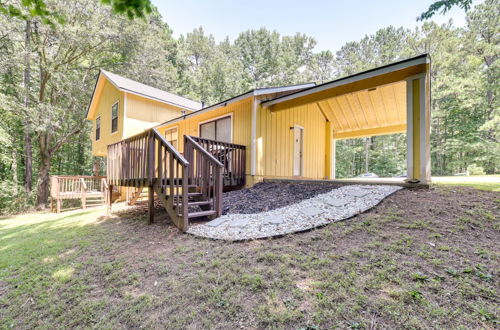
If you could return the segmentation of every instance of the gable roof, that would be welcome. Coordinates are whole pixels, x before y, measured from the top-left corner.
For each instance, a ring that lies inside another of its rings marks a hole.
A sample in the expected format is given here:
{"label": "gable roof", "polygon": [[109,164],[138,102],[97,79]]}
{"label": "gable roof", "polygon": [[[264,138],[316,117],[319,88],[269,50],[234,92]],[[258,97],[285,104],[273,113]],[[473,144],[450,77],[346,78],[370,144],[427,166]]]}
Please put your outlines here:
{"label": "gable roof", "polygon": [[313,82],[309,83],[299,84],[293,85],[273,87],[257,88],[222,101],[185,115],[180,116],[160,124],[154,127],[158,127],[180,121],[197,115],[203,113],[213,110],[244,99],[252,96],[256,96],[270,94],[285,92],[290,91],[297,91],[307,89],[317,85]]}
{"label": "gable roof", "polygon": [[198,102],[159,89],[121,76],[117,74],[101,69],[99,73],[89,106],[87,110],[87,117],[95,101],[96,91],[99,85],[103,83],[103,79],[108,80],[114,87],[123,92],[133,94],[177,107],[191,111],[196,111],[202,108],[202,104]]}
{"label": "gable roof", "polygon": [[159,101],[190,110],[199,110],[201,107],[201,103],[158,89],[153,87],[118,75],[101,69],[100,72],[116,87],[120,90],[141,96],[151,98]]}

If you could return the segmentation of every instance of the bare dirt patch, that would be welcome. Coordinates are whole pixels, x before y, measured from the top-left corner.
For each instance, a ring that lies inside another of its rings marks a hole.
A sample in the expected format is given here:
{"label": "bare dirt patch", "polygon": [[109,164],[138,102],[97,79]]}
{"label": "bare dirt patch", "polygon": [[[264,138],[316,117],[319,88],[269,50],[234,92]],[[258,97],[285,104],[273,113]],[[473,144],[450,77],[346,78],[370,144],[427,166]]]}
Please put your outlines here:
{"label": "bare dirt patch", "polygon": [[170,222],[164,211],[158,206],[155,225],[147,225],[146,207],[141,205],[98,224],[82,238],[73,240],[75,252],[55,261],[57,270],[71,266],[74,270],[73,276],[65,283],[45,282],[43,286],[26,287],[26,283],[11,282],[15,276],[28,273],[39,274],[36,254],[31,263],[10,271],[10,277],[0,281],[0,326],[22,328],[62,326],[66,327],[167,328],[369,328],[375,325],[382,328],[494,328],[498,326],[499,280],[500,197],[498,193],[474,190],[470,188],[442,187],[428,190],[402,190],[389,197],[372,210],[351,219],[308,232],[266,240],[232,243],[202,239],[180,233]]}

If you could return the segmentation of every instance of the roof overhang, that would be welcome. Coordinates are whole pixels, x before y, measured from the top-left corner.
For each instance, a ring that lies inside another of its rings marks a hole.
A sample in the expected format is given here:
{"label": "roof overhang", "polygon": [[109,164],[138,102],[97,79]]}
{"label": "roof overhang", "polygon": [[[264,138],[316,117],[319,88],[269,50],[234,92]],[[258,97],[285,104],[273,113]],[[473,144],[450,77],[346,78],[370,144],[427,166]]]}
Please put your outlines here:
{"label": "roof overhang", "polygon": [[306,105],[312,105],[321,112],[325,119],[331,123],[333,139],[347,139],[406,132],[407,126],[407,85],[406,81],[427,73],[430,66],[430,58],[425,54],[416,57],[339,79],[317,86],[262,102],[262,106],[272,112],[283,111],[289,109]]}
{"label": "roof overhang", "polygon": [[111,84],[117,89],[122,92],[135,95],[140,97],[158,102],[172,106],[190,112],[198,111],[195,109],[171,102],[140,93],[126,88],[121,87],[115,84],[112,79],[107,76],[106,73],[101,70],[98,75],[90,103],[87,110],[86,118],[91,119],[95,110],[97,106],[97,102],[102,92],[106,80]]}
{"label": "roof overhang", "polygon": [[366,71],[329,82],[290,94],[262,102],[262,106],[274,110],[278,110],[315,102],[341,95],[367,89],[374,88],[378,86],[385,85],[404,80],[412,76],[425,72],[430,64],[430,58],[428,54],[425,54],[415,57],[391,64]]}
{"label": "roof overhang", "polygon": [[315,86],[315,83],[304,83],[306,84],[290,85],[291,86],[274,87],[255,89],[220,102],[215,104],[193,112],[170,120],[166,122],[160,124],[155,127],[159,127],[172,124],[186,119],[192,117],[211,111],[218,109],[243,100],[247,98],[257,96],[269,94],[279,93],[297,90],[301,90],[309,88]]}

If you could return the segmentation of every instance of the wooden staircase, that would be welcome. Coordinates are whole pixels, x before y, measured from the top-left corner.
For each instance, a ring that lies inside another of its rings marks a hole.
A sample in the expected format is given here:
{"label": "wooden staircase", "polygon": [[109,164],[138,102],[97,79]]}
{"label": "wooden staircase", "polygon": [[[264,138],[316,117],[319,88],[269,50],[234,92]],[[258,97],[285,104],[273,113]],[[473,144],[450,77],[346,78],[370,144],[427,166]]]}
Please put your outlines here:
{"label": "wooden staircase", "polygon": [[[201,217],[215,218],[222,214],[222,199],[224,170],[227,166],[217,159],[212,152],[203,147],[192,137],[184,136],[184,154],[179,153],[155,128],[108,146],[108,156],[107,169],[109,186],[122,186],[139,188],[130,201],[136,201],[140,196],[142,188],[148,187],[149,205],[149,220],[153,223],[154,192],[162,203],[170,217],[177,227],[184,231],[188,228],[190,219]],[[239,146],[231,150],[244,150],[244,146]],[[229,152],[225,146],[224,152]],[[226,158],[232,159],[237,157]]]}

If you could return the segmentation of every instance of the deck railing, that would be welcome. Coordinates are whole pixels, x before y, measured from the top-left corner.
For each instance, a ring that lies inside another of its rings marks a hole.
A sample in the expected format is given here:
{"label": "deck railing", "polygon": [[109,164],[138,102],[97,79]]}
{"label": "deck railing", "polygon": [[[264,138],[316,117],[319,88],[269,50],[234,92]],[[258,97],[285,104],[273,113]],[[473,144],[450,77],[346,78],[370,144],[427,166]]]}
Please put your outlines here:
{"label": "deck railing", "polygon": [[224,166],[214,155],[197,143],[193,137],[189,136],[185,136],[184,143],[184,155],[190,164],[188,172],[188,184],[199,188],[204,200],[209,201],[212,209],[216,211],[217,216],[223,215],[222,214],[223,170]]}
{"label": "deck railing", "polygon": [[[168,204],[166,207],[172,219],[178,227],[185,231],[188,226],[188,197],[189,189],[187,180],[183,180],[188,177],[188,169],[189,163],[155,128],[150,132],[149,147],[149,163],[148,178],[151,187],[154,179],[159,191],[156,192],[166,197],[164,202]],[[156,150],[156,158],[155,155],[155,148]],[[175,214],[170,213],[175,211]]]}
{"label": "deck railing", "polygon": [[201,146],[217,159],[223,166],[223,181],[225,186],[243,186],[245,183],[246,157],[246,147],[243,145],[236,144],[219,141],[193,136],[188,136],[191,140]]}
{"label": "deck railing", "polygon": [[86,208],[87,197],[107,197],[107,191],[106,176],[50,176],[50,182],[51,209],[55,209],[58,213],[61,211],[61,204],[63,199],[81,199],[83,208]]}
{"label": "deck railing", "polygon": [[142,133],[108,146],[107,171],[108,183],[111,185],[136,186],[144,186],[148,177],[148,142],[152,131],[147,131]]}
{"label": "deck railing", "polygon": [[[187,141],[186,153],[197,158],[191,163],[180,153],[154,128],[142,133],[108,146],[108,155],[107,170],[109,185],[136,187],[149,187],[150,217],[152,222],[152,193],[154,189],[176,225],[183,230],[187,230],[189,217],[203,214],[220,216],[222,212],[222,171],[223,165],[211,154],[192,140]],[[189,205],[199,205],[208,210],[194,214],[189,213]],[[189,171],[194,174],[195,168],[198,176],[189,175]],[[195,190],[190,194],[190,189]],[[201,202],[199,198],[205,198]]]}

